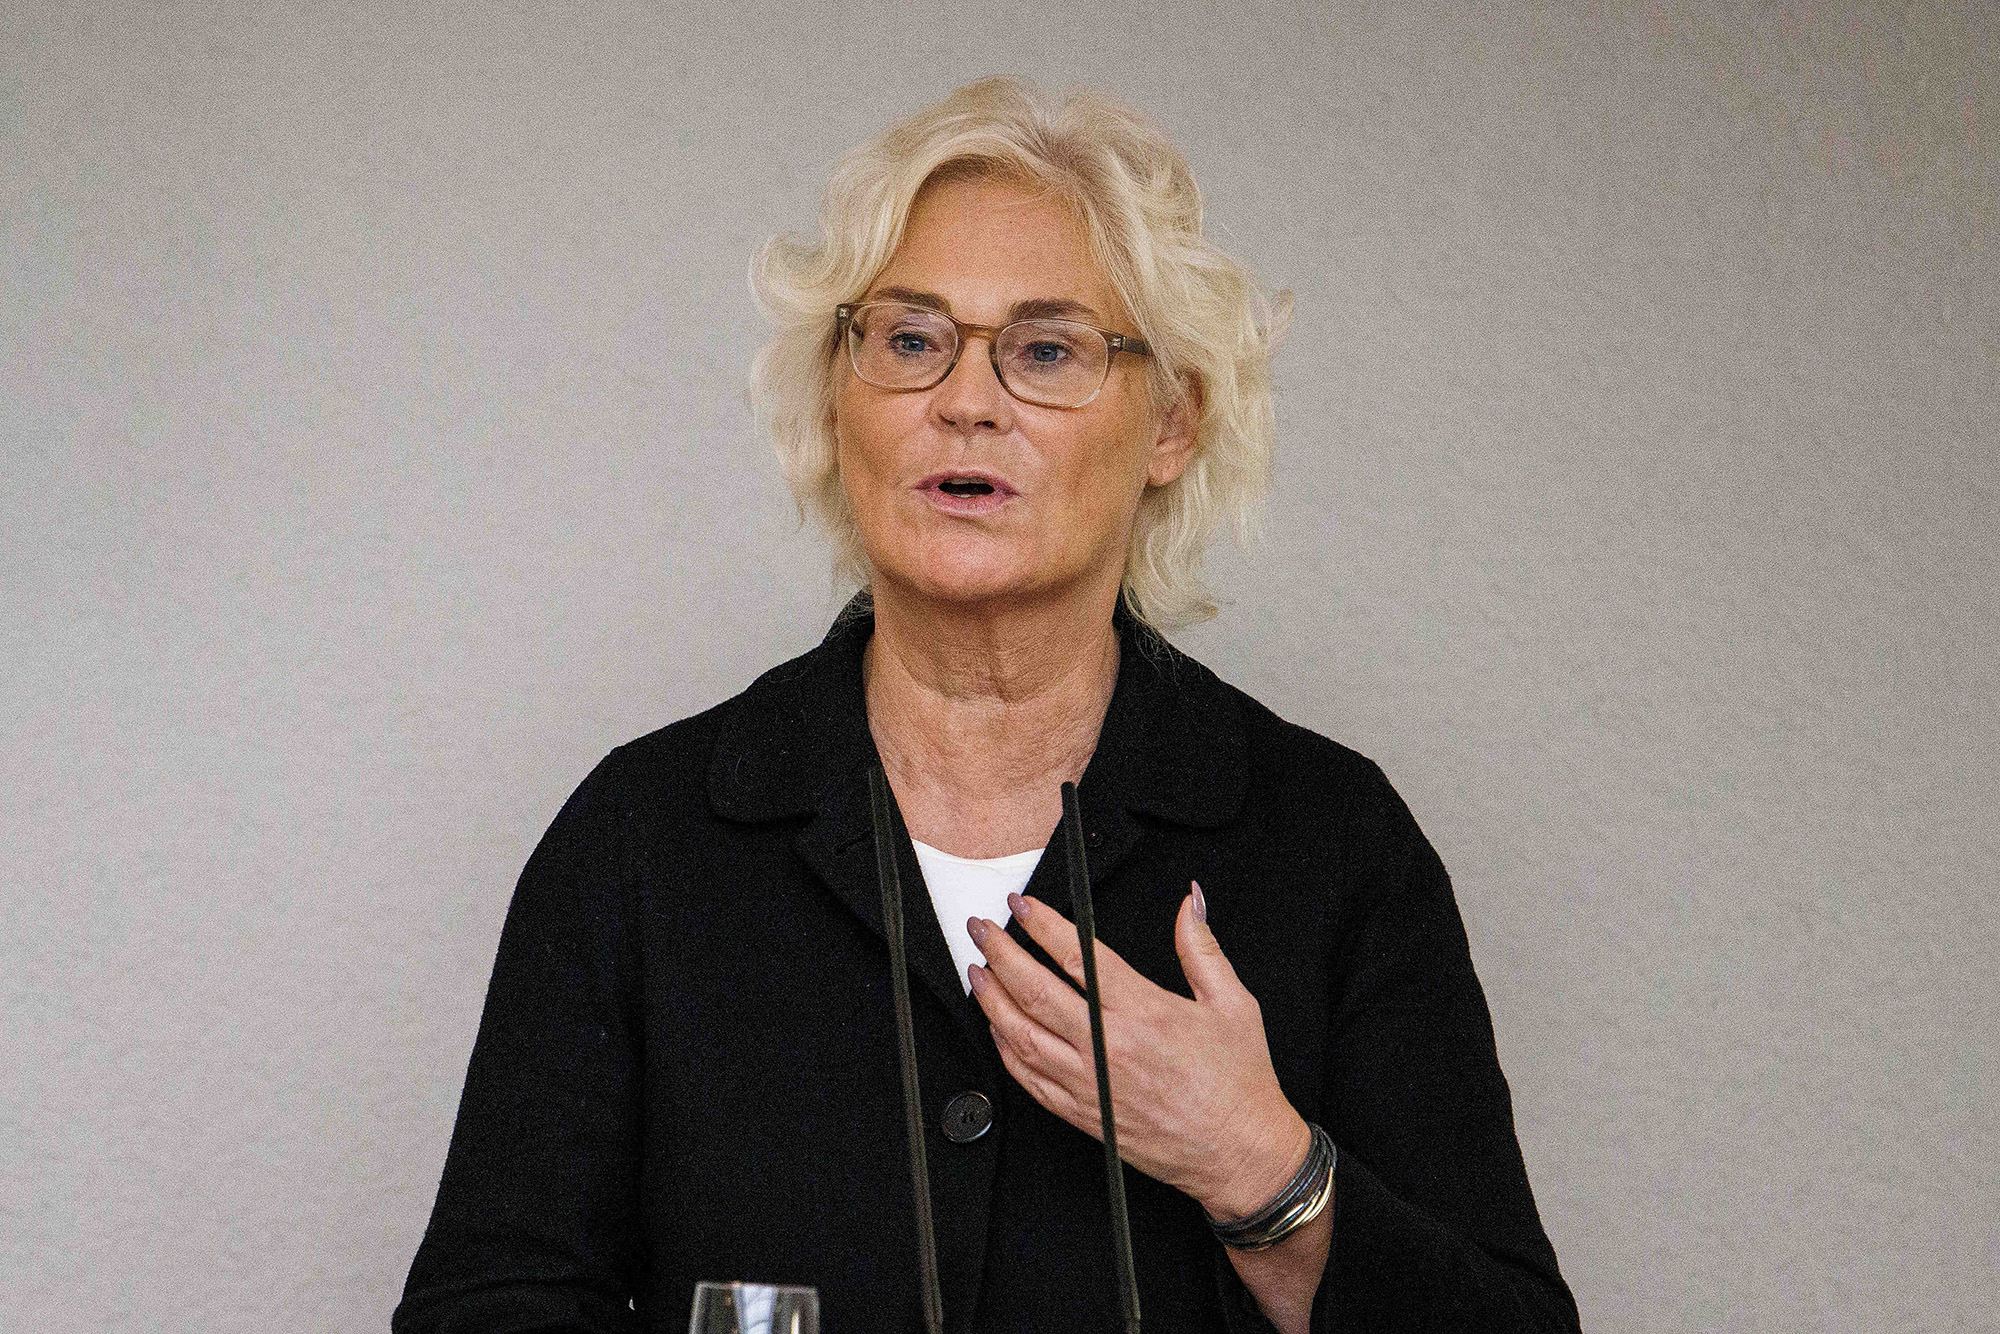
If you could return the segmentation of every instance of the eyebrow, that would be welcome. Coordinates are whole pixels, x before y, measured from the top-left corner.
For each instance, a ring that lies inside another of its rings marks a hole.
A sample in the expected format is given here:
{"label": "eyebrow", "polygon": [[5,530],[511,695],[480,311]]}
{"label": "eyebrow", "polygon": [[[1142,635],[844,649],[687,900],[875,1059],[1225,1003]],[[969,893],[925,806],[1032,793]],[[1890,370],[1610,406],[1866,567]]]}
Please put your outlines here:
{"label": "eyebrow", "polygon": [[[1015,303],[1010,309],[1005,323],[1034,318],[1064,318],[1081,320],[1096,325],[1102,323],[1102,317],[1088,305],[1071,299],[1042,297],[1026,299]],[[950,303],[938,294],[891,286],[878,289],[866,299],[871,300],[890,300],[928,307],[949,314]]]}

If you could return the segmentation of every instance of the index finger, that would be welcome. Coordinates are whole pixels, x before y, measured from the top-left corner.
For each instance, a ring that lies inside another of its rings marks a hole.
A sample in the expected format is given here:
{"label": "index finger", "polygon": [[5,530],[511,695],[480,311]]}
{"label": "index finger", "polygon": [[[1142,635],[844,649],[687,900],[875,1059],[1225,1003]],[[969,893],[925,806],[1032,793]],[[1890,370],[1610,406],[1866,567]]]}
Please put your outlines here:
{"label": "index finger", "polygon": [[1088,1022],[1084,998],[1058,975],[1047,968],[1002,929],[988,928],[984,940],[976,943],[986,957],[986,970],[1003,988],[1016,1006],[1039,1024],[1074,1045],[1088,1045]]}

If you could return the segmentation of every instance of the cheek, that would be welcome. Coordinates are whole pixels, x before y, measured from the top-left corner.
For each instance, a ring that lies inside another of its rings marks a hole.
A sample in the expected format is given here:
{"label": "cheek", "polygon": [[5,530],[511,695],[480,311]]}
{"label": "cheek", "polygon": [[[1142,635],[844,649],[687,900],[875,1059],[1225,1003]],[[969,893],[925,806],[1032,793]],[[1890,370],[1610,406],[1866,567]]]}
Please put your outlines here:
{"label": "cheek", "polygon": [[850,495],[858,502],[884,464],[885,441],[891,437],[884,430],[878,414],[869,412],[864,405],[854,403],[852,395],[844,394],[836,401],[834,420],[834,465]]}
{"label": "cheek", "polygon": [[1096,516],[1106,523],[1128,519],[1146,485],[1146,462],[1129,431],[1114,421],[1106,423],[1101,431],[1090,432],[1076,444],[1068,469],[1072,509]]}
{"label": "cheek", "polygon": [[887,550],[907,543],[912,516],[903,502],[902,483],[908,472],[903,442],[910,438],[908,428],[899,424],[875,402],[855,403],[851,397],[836,402],[833,436],[833,461],[848,513],[867,546],[880,558],[886,558]]}

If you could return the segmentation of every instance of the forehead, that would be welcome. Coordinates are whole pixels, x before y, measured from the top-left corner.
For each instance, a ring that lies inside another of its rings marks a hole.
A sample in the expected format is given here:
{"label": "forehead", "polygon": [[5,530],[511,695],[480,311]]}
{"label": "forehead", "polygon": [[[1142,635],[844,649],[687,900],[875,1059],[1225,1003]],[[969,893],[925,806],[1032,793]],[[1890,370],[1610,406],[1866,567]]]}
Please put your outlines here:
{"label": "forehead", "polygon": [[871,294],[889,287],[935,295],[948,312],[968,322],[989,323],[1011,318],[1016,308],[1062,302],[1081,304],[1073,316],[1101,324],[1127,326],[1122,304],[1091,252],[1086,227],[1071,207],[1054,195],[1000,177],[974,177],[935,181],[922,188],[912,206],[900,244],[871,288]]}

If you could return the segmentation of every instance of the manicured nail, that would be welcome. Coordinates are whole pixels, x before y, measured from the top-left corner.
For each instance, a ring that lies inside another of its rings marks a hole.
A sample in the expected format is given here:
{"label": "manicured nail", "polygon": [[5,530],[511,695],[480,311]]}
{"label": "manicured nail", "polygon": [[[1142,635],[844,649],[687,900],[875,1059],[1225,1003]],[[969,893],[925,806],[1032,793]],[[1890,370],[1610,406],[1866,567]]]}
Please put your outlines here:
{"label": "manicured nail", "polygon": [[982,995],[989,983],[985,969],[978,965],[968,965],[968,982],[970,989],[975,996]]}
{"label": "manicured nail", "polygon": [[976,946],[983,948],[988,932],[988,925],[984,920],[977,917],[973,917],[968,920],[967,927],[968,933]]}
{"label": "manicured nail", "polygon": [[1025,897],[1017,893],[1010,893],[1007,898],[1008,906],[1016,918],[1025,920],[1029,913],[1029,904]]}
{"label": "manicured nail", "polygon": [[1205,899],[1199,883],[1191,880],[1192,895],[1194,900],[1196,918],[1199,923],[1207,924],[1207,912]]}

